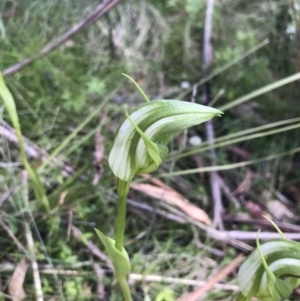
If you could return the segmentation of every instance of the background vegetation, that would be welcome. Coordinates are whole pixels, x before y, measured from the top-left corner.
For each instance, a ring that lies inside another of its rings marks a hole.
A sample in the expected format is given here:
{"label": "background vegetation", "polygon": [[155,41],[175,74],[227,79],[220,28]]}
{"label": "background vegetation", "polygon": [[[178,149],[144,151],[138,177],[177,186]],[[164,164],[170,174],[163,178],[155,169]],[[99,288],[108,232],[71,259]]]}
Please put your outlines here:
{"label": "background vegetation", "polygon": [[[94,226],[112,237],[116,210],[115,180],[106,161],[116,129],[124,117],[123,103],[132,108],[143,101],[130,84],[120,73],[126,73],[135,78],[151,99],[167,98],[191,100],[193,85],[204,79],[202,63],[203,33],[206,3],[198,0],[127,0],[116,6],[92,25],[66,42],[59,48],[5,79],[15,99],[23,135],[27,138],[27,147],[40,147],[38,156],[29,156],[32,167],[38,169],[52,209],[49,213],[36,199],[19,158],[19,147],[4,133],[5,123],[1,131],[0,208],[0,286],[3,300],[8,295],[13,273],[23,258],[34,258],[38,262],[44,300],[120,300],[118,288],[113,279],[109,263],[99,251],[103,249],[94,232]],[[247,253],[254,244],[253,238],[247,241],[246,234],[259,228],[269,231],[261,216],[268,213],[285,232],[299,232],[300,176],[299,152],[300,131],[299,79],[226,110],[222,118],[213,121],[216,138],[223,142],[217,149],[217,166],[254,160],[252,165],[221,171],[224,227],[213,236],[194,219],[161,199],[149,197],[150,192],[132,190],[128,209],[126,248],[131,255],[133,273],[169,277],[175,281],[131,281],[135,300],[171,300],[194,290],[194,286],[176,282],[176,278],[202,281],[215,274],[234,259],[239,251]],[[300,4],[297,0],[271,1],[222,0],[216,2],[213,17],[213,32],[214,62],[208,74],[216,74],[210,81],[212,97],[217,108],[223,108],[245,95],[300,71]],[[94,9],[98,1],[43,0],[17,1],[0,1],[0,69],[4,70],[12,65],[36,54],[49,42],[59,37]],[[210,191],[209,174],[192,171],[180,176],[180,171],[210,166],[209,153],[201,146],[191,146],[189,137],[198,136],[205,142],[205,129],[202,125],[174,136],[170,144],[170,154],[167,161],[153,176],[171,187],[213,218],[213,202]],[[228,288],[214,288],[202,298],[209,300],[232,300],[236,293]],[[28,300],[35,300],[35,284],[30,266],[24,280],[20,280]],[[233,243],[228,239],[220,239],[221,235],[233,234],[233,230],[243,230]],[[223,280],[224,284],[236,285],[236,269]],[[56,163],[44,164],[45,155],[44,151],[53,156]],[[2,120],[10,123],[7,113],[1,105]],[[201,84],[194,98],[201,104]],[[272,160],[255,160],[282,153]],[[33,245],[28,244],[28,234],[33,240]],[[136,182],[147,181],[139,177]]]}

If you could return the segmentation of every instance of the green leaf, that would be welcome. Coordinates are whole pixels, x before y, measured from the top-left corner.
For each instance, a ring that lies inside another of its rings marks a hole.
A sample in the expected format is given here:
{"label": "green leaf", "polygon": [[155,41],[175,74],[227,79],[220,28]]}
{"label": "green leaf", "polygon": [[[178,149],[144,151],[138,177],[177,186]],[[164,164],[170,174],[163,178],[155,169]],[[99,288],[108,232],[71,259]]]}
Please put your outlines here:
{"label": "green leaf", "polygon": [[248,301],[252,298],[250,297],[246,297],[240,292],[237,296],[235,301]]}
{"label": "green leaf", "polygon": [[274,290],[270,292],[274,300],[281,300],[282,298],[286,298],[290,296],[291,295],[293,291],[293,287],[289,282],[276,277],[274,285]]}
{"label": "green leaf", "polygon": [[95,229],[96,232],[103,244],[113,264],[116,276],[119,279],[126,279],[126,278],[129,273],[131,269],[131,267],[128,255],[124,247],[122,252],[120,252],[115,246],[115,241],[112,239],[106,236],[100,231],[97,229]]}
{"label": "green leaf", "polygon": [[86,93],[95,93],[99,95],[102,95],[104,92],[106,87],[104,82],[99,79],[95,77],[93,77],[88,81],[86,85],[87,89]]}
{"label": "green leaf", "polygon": [[169,289],[165,289],[156,296],[155,301],[175,301],[174,294],[174,292],[173,291]]}
{"label": "green leaf", "polygon": [[276,224],[267,216],[262,216],[269,221],[280,235],[282,239],[286,239],[286,238],[282,232]]}
{"label": "green leaf", "polygon": [[49,202],[46,196],[44,187],[41,182],[39,176],[31,166],[28,161],[25,152],[22,133],[21,130],[18,116],[15,103],[12,95],[4,82],[3,76],[0,72],[0,97],[2,98],[11,120],[17,136],[20,151],[20,155],[23,165],[24,163],[25,168],[29,175],[33,184],[33,187],[37,198],[45,207],[48,213],[50,211],[50,207]]}
{"label": "green leaf", "polygon": [[6,39],[6,32],[5,28],[1,14],[0,15],[0,31],[1,37],[2,39]]}
{"label": "green leaf", "polygon": [[230,109],[247,101],[263,94],[269,92],[282,86],[290,83],[300,79],[300,72],[295,74],[277,81],[267,85],[263,87],[241,97],[233,101],[226,105],[224,105],[219,109],[223,111]]}

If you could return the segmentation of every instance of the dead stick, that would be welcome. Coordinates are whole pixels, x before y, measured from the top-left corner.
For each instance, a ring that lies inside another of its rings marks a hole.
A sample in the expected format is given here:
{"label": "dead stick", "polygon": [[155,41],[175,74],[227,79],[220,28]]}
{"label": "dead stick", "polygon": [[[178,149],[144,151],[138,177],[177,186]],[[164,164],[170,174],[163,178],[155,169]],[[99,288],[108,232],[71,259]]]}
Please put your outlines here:
{"label": "dead stick", "polygon": [[105,273],[101,267],[100,264],[96,263],[94,263],[93,266],[94,272],[97,278],[97,286],[96,290],[97,290],[98,301],[105,300],[105,295],[106,295],[103,281],[104,279]]}
{"label": "dead stick", "polygon": [[28,258],[30,257],[29,254],[26,249],[16,237],[10,229],[3,221],[0,216],[0,225],[8,235],[14,242],[20,251],[24,253],[27,257]]}
{"label": "dead stick", "polygon": [[[27,157],[36,159],[39,158],[44,162],[45,159],[49,156],[47,152],[43,149],[39,147],[27,138],[23,136],[23,139],[25,151]],[[0,125],[0,136],[6,137],[9,141],[18,146],[18,141],[17,136],[14,129],[7,123],[3,120],[1,120]],[[65,163],[64,162],[60,163],[60,159],[57,157],[52,159],[52,163],[61,167],[62,169],[62,173],[64,177],[68,177],[74,173],[74,169],[69,165]]]}
{"label": "dead stick", "polygon": [[225,279],[229,273],[230,274],[233,270],[235,270],[238,265],[244,260],[244,255],[240,254],[231,262],[231,263],[226,266],[218,273],[210,278],[206,283],[206,284],[193,292],[182,298],[178,299],[178,301],[194,301],[202,299],[203,295],[209,291],[213,288],[215,284]]}
{"label": "dead stick", "polygon": [[[211,64],[213,60],[213,51],[211,41],[212,21],[212,17],[214,4],[214,0],[207,0],[207,6],[205,19],[204,32],[203,57],[203,61],[204,73],[206,76],[207,71]],[[219,178],[217,171],[213,171],[210,175],[210,183],[212,196],[214,203],[214,209],[213,226],[219,228],[223,231],[222,212],[223,208],[222,207],[221,190]],[[207,139],[210,146],[214,145],[214,132],[213,123],[211,120],[206,122],[205,126]],[[211,83],[207,82],[203,84],[202,96],[203,100],[203,104],[206,105],[210,102],[210,84]],[[211,162],[211,166],[216,165],[216,150],[212,147],[210,150]]]}
{"label": "dead stick", "polygon": [[[30,257],[31,264],[33,275],[34,285],[36,293],[36,300],[39,301],[44,301],[41,282],[41,278],[40,277],[38,264],[35,258],[34,243],[33,236],[31,231],[29,222],[25,221],[24,230],[25,228],[25,237],[27,241],[28,251],[28,252],[31,256]],[[28,208],[29,204],[28,199],[28,175],[26,171],[25,170],[22,174],[22,184],[24,191],[23,195],[24,201],[24,208]]]}
{"label": "dead stick", "polygon": [[9,67],[2,72],[5,76],[13,74],[17,72],[26,66],[50,52],[54,50],[63,44],[72,37],[82,30],[94,23],[98,19],[106,13],[117,4],[123,0],[107,0],[102,3],[99,3],[93,11],[87,17],[76,24],[69,30],[63,35],[55,41],[51,42],[41,49],[41,50],[38,54],[31,58],[26,58],[21,62]]}
{"label": "dead stick", "polygon": [[[207,282],[206,281],[202,281],[191,279],[182,278],[166,277],[158,275],[150,275],[136,274],[132,273],[128,276],[130,284],[132,281],[133,283],[138,282],[148,283],[155,282],[174,284],[184,285],[191,286],[203,286],[207,284]],[[215,282],[217,283],[214,283],[213,287],[220,290],[224,290],[237,291],[240,289],[237,285],[226,284]]]}

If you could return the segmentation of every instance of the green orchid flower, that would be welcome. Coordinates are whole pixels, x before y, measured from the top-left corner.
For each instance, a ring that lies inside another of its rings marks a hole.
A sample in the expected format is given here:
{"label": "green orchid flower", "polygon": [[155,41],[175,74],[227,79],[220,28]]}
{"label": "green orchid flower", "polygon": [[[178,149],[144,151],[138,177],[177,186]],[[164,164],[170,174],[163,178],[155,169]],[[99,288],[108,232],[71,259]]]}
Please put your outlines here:
{"label": "green orchid flower", "polygon": [[282,233],[272,221],[271,222],[281,235],[282,238],[269,241],[260,246],[258,236],[256,240],[257,247],[248,257],[239,270],[238,277],[239,286],[241,291],[237,297],[236,301],[247,301],[254,297],[258,298],[263,301],[278,301],[291,295],[293,291],[300,283],[300,243],[286,239]]}
{"label": "green orchid flower", "polygon": [[222,112],[216,109],[189,102],[174,100],[155,100],[141,105],[137,108],[129,116],[126,110],[126,118],[117,131],[115,139],[108,160],[111,169],[116,177],[124,181],[130,181],[136,173],[150,173],[156,170],[159,166],[168,152],[167,142],[169,134],[201,123],[211,119],[216,116],[220,116]]}
{"label": "green orchid flower", "polygon": [[146,102],[138,107],[129,115],[125,107],[125,112],[126,118],[118,129],[116,135],[108,160],[109,165],[117,179],[117,192],[119,197],[118,204],[118,215],[116,221],[116,227],[115,240],[111,239],[96,229],[97,233],[112,261],[114,268],[116,277],[121,288],[125,301],[131,301],[132,299],[126,279],[126,275],[130,272],[130,265],[127,253],[123,246],[125,224],[127,195],[129,191],[131,179],[138,173],[150,173],[156,170],[160,165],[168,152],[167,142],[169,134],[206,121],[216,116],[220,116],[222,112],[212,108],[193,103],[175,100],[160,100],[150,101],[146,95],[135,81],[130,76],[124,75],[131,80]]}

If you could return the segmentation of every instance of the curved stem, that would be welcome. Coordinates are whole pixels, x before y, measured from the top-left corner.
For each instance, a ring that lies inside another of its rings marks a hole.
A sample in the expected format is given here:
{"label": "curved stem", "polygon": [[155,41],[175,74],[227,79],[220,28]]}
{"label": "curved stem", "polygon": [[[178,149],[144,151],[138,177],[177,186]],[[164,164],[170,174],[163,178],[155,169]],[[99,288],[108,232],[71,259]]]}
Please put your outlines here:
{"label": "curved stem", "polygon": [[132,298],[129,286],[126,279],[121,279],[117,278],[119,284],[125,301],[132,301]]}
{"label": "curved stem", "polygon": [[123,181],[119,179],[118,180],[117,187],[117,191],[119,196],[118,207],[118,211],[116,223],[115,243],[115,247],[121,252],[122,252],[123,248],[124,235],[125,227],[126,209],[127,197],[130,185],[130,181]]}
{"label": "curved stem", "polygon": [[[117,187],[117,191],[119,196],[118,205],[118,211],[116,223],[115,244],[116,249],[117,249],[121,252],[123,252],[123,246],[125,226],[126,213],[126,209],[127,197],[130,185],[130,181],[123,181],[119,179],[118,180]],[[130,289],[125,276],[119,277],[116,273],[116,277],[120,286],[125,301],[132,301],[132,299]]]}

